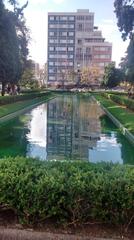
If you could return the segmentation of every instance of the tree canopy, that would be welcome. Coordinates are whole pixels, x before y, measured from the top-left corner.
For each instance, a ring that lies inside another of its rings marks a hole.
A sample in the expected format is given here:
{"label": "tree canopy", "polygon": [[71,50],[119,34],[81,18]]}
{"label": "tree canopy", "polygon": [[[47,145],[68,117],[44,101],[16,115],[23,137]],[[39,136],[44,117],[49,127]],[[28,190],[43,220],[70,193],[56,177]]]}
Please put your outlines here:
{"label": "tree canopy", "polygon": [[110,63],[109,65],[105,67],[105,71],[102,84],[104,86],[110,88],[117,87],[115,86],[119,85],[120,82],[123,81],[124,77],[123,71],[121,69],[117,68],[116,68],[114,63]]}
{"label": "tree canopy", "polygon": [[28,31],[25,25],[25,21],[23,13],[23,9],[28,5],[26,4],[22,7],[21,8],[17,7],[17,1],[13,0],[9,1],[12,6],[13,4],[13,11],[7,9],[2,0],[0,0],[0,53],[0,83],[1,81],[3,87],[2,94],[3,96],[4,92],[4,87],[6,83],[14,83],[18,82],[20,77],[22,74],[24,68],[25,68],[27,56],[28,54]]}
{"label": "tree canopy", "polygon": [[115,0],[114,3],[115,11],[118,22],[117,23],[118,26],[120,31],[122,32],[122,36],[123,40],[127,40],[125,39],[129,36],[131,38],[133,34],[134,30],[134,1],[132,0]]}

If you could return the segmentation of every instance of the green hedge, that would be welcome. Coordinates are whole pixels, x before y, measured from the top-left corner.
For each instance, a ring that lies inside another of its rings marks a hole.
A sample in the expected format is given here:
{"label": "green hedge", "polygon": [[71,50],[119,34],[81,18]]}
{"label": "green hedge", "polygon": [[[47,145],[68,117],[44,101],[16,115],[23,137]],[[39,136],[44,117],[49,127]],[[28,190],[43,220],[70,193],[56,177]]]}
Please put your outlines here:
{"label": "green hedge", "polygon": [[132,99],[130,99],[127,97],[119,95],[106,93],[102,93],[101,95],[107,98],[112,100],[117,103],[121,105],[123,105],[132,110],[134,110],[134,100]]}
{"label": "green hedge", "polygon": [[66,222],[83,223],[94,220],[116,224],[124,223],[128,224],[134,213],[134,166],[129,166],[115,165],[107,163],[94,164],[83,162],[43,162],[31,159],[22,158],[21,156],[14,159],[10,158],[0,160],[0,208],[6,206],[13,209],[18,215],[21,222],[25,223],[36,224],[47,219],[53,219],[57,222]]}
{"label": "green hedge", "polygon": [[34,92],[25,94],[21,95],[17,95],[9,96],[0,97],[0,105],[3,105],[12,103],[20,101],[27,100],[40,97],[45,96],[51,93],[49,92]]}

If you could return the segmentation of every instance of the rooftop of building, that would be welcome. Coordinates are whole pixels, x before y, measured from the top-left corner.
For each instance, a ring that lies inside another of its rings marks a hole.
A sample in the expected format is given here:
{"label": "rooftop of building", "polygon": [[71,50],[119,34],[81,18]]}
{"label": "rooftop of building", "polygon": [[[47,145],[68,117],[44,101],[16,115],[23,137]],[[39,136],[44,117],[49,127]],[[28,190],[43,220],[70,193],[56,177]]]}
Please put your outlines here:
{"label": "rooftop of building", "polygon": [[75,12],[48,12],[48,15],[94,15],[94,13],[89,11],[89,9],[77,9],[77,11]]}

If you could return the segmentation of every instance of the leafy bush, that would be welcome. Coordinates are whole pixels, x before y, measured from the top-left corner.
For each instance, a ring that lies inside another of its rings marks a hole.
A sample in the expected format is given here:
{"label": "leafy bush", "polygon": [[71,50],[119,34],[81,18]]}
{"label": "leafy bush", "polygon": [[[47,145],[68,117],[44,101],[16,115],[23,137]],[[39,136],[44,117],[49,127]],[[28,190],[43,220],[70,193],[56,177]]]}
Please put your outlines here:
{"label": "leafy bush", "polygon": [[17,157],[15,159],[11,158],[0,160],[0,206],[7,206],[13,209],[18,214],[20,221],[27,223],[35,224],[39,222],[54,218],[58,222],[64,221],[77,223],[78,222],[84,223],[93,220],[97,220],[116,224],[119,223],[128,223],[134,214],[134,166],[127,166],[115,165],[107,163],[103,163],[95,164],[83,162],[43,162],[36,160]]}
{"label": "leafy bush", "polygon": [[40,97],[44,96],[48,96],[47,95],[51,93],[49,92],[32,92],[30,93],[26,93],[22,95],[18,95],[8,96],[0,97],[0,105],[3,105],[16,102],[20,101],[27,100]]}

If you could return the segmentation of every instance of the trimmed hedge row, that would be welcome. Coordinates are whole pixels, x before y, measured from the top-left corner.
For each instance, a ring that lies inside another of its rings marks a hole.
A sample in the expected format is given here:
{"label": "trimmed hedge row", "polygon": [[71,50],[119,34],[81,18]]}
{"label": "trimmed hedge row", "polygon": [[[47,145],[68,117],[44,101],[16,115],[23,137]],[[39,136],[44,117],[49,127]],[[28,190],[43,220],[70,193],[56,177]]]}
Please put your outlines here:
{"label": "trimmed hedge row", "polygon": [[9,96],[0,97],[0,105],[3,105],[12,103],[20,101],[27,100],[40,97],[45,96],[46,96],[51,93],[48,91],[46,92],[34,92],[21,95],[17,95]]}
{"label": "trimmed hedge row", "polygon": [[134,100],[128,98],[123,96],[114,94],[102,93],[102,97],[103,96],[114,101],[115,102],[121,105],[123,105],[132,110],[134,110]]}
{"label": "trimmed hedge row", "polygon": [[44,221],[47,219],[53,219],[57,222],[63,222],[84,223],[94,220],[116,224],[124,223],[128,224],[134,213],[134,166],[113,165],[112,163],[101,163],[95,164],[83,162],[69,162],[65,161],[61,162],[43,162],[36,160],[19,157],[14,158],[16,159],[10,158],[0,160],[0,208],[4,206],[14,209],[18,216],[19,216],[20,222],[34,224]]}

